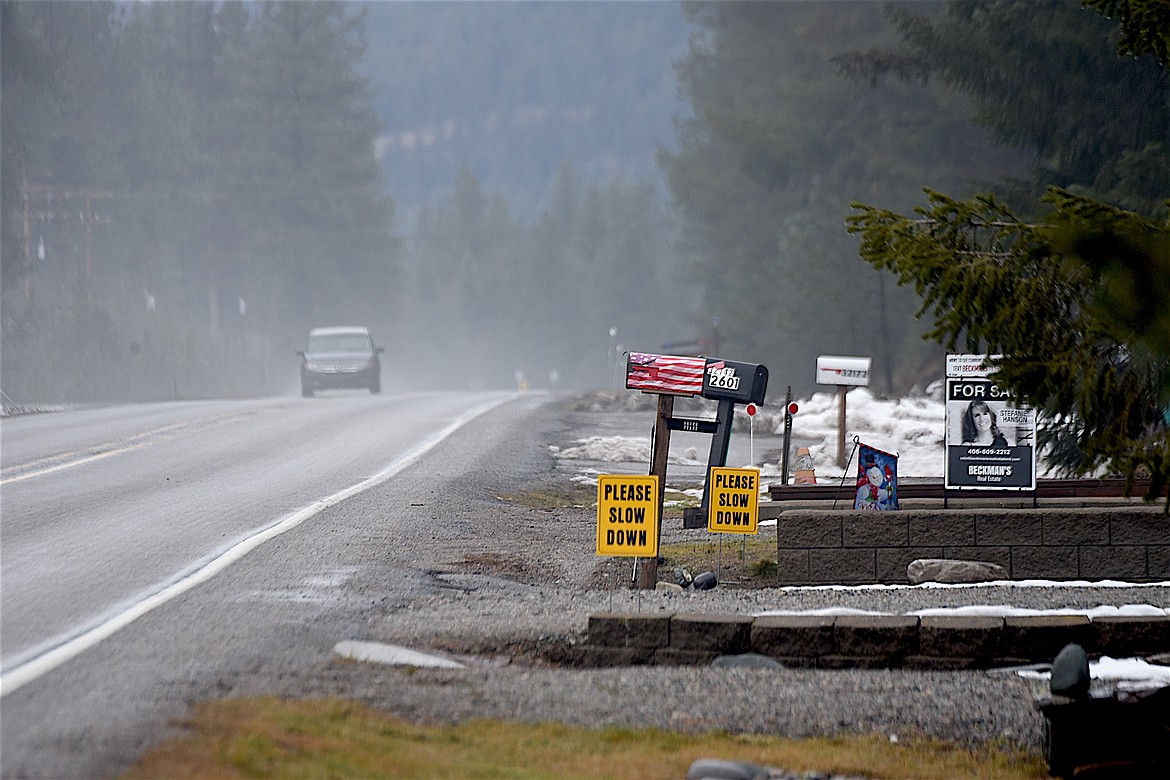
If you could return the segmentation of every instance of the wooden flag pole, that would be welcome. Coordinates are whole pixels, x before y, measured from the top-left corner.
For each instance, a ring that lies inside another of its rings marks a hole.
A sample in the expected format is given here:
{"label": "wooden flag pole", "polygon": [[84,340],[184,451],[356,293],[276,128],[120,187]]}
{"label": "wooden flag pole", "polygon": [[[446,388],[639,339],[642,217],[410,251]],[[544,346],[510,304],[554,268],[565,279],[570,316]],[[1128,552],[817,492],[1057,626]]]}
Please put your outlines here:
{"label": "wooden flag pole", "polygon": [[843,385],[838,387],[839,402],[838,419],[838,433],[837,462],[839,467],[845,468],[846,464],[845,453],[846,406],[846,396],[848,388]]}

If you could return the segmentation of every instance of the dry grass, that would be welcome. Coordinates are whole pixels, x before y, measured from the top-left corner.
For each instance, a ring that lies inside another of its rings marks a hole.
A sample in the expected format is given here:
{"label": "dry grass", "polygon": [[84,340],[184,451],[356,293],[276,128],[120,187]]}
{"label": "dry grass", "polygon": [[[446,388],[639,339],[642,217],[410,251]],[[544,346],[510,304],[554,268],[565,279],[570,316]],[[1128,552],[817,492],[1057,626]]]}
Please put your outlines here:
{"label": "dry grass", "polygon": [[[748,588],[769,587],[776,585],[776,541],[774,529],[767,529],[755,535],[712,534],[704,541],[661,545],[659,553],[666,563],[660,568],[660,575],[669,581],[669,573],[674,567],[683,566],[693,574],[705,571],[716,571],[721,584]],[[541,511],[553,511],[569,508],[596,508],[596,490],[593,486],[577,483],[564,483],[552,487],[496,496],[499,500]],[[698,506],[698,498],[668,488],[665,492],[664,521],[676,521],[681,519],[684,507]]]}
{"label": "dry grass", "polygon": [[798,771],[824,771],[875,778],[994,778],[998,780],[1047,777],[1039,758],[1010,751],[973,752],[926,740],[902,740],[896,744],[876,736],[802,740],[717,734],[689,736],[659,731],[610,728],[595,730],[550,724],[534,725],[495,721],[476,721],[454,726],[418,726],[384,715],[362,705],[339,700],[292,701],[270,698],[249,698],[208,702],[197,706],[186,726],[190,733],[153,748],[124,777],[129,778],[515,778],[682,778],[693,760],[714,757],[746,761]]}
{"label": "dry grass", "polygon": [[596,502],[596,490],[593,486],[576,483],[566,483],[552,488],[531,490],[516,494],[505,494],[496,496],[499,500],[537,510],[546,511],[569,508],[586,508],[594,506]]}
{"label": "dry grass", "polygon": [[756,535],[714,534],[702,541],[684,542],[661,545],[659,553],[666,561],[660,570],[669,573],[673,568],[681,566],[687,568],[692,575],[705,571],[716,572],[719,583],[748,588],[771,587],[776,585],[777,570],[776,563],[777,556],[775,534],[770,532],[762,532]]}

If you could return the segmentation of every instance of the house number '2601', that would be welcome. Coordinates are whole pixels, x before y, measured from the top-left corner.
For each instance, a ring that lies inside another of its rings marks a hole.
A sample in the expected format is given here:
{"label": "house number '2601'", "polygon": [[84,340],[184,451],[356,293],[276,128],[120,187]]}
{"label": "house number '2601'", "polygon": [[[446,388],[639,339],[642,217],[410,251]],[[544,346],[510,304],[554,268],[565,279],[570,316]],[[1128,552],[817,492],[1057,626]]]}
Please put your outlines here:
{"label": "house number '2601'", "polygon": [[708,383],[710,387],[729,390],[738,390],[740,382],[740,378],[732,367],[726,367],[719,369],[710,369]]}

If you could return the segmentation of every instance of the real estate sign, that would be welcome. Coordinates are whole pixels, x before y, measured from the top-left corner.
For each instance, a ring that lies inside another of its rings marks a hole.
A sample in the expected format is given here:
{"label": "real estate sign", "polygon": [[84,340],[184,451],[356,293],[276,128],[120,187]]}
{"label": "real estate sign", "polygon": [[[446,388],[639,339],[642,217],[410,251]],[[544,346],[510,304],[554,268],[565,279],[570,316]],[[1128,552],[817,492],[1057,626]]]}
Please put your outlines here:
{"label": "real estate sign", "polygon": [[946,396],[945,489],[1000,490],[1034,490],[1036,486],[1036,417],[1034,409],[1016,405],[1009,392],[994,382],[994,368],[987,365],[988,355],[957,354],[947,356]]}

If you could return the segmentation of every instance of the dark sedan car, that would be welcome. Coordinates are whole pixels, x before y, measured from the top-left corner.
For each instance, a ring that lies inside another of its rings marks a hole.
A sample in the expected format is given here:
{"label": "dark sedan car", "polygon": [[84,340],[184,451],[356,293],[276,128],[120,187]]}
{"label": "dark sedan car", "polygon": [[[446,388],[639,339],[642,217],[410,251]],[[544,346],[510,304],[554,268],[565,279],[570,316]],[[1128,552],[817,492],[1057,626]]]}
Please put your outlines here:
{"label": "dark sedan car", "polygon": [[383,348],[375,346],[367,328],[354,326],[331,326],[309,330],[307,348],[296,353],[302,358],[300,372],[302,395],[308,398],[321,389],[368,388],[370,393],[375,394],[381,392],[381,367],[379,355],[383,352]]}

